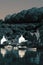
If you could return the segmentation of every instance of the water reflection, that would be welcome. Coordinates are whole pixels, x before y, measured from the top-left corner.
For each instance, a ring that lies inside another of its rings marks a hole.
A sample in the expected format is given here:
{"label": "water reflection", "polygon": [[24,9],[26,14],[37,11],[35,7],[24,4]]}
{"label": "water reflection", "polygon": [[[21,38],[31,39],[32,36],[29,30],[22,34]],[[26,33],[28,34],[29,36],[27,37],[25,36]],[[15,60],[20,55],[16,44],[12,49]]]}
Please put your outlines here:
{"label": "water reflection", "polygon": [[[12,55],[8,58],[10,58],[11,56],[11,59],[13,54],[13,57],[15,57],[15,54],[17,58],[15,59],[19,58],[17,59],[21,58],[23,59],[21,59],[23,63],[24,59],[23,61],[24,58],[26,62],[27,63],[39,64],[40,63],[41,64],[43,60],[42,61],[43,57],[42,58],[43,54],[42,52],[39,52],[35,49],[37,48],[30,48],[26,49],[26,47],[21,47],[21,46],[17,48],[17,47],[12,48],[12,46],[11,45],[7,46],[3,48],[1,48],[1,53],[3,56],[4,58],[6,54],[9,54],[9,56],[12,52]],[[17,62],[22,62],[20,60]]]}

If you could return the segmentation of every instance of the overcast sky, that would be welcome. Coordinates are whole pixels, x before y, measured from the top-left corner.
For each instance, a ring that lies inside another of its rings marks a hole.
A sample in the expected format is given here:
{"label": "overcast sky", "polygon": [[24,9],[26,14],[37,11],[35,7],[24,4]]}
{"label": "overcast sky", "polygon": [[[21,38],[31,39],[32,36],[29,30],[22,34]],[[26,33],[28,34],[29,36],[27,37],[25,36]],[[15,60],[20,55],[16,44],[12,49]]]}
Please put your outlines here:
{"label": "overcast sky", "polygon": [[16,13],[22,10],[27,9],[34,7],[43,7],[43,0],[0,0],[0,20],[2,18],[3,19],[6,15],[14,13]]}

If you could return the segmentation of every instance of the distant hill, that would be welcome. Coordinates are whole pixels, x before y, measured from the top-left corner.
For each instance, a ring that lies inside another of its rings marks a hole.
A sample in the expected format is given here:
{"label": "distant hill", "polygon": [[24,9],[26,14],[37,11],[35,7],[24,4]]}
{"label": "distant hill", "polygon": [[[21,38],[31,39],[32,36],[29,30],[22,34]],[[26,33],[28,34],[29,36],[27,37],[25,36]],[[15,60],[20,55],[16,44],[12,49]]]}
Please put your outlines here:
{"label": "distant hill", "polygon": [[7,15],[4,20],[5,23],[11,23],[9,24],[18,23],[33,23],[34,21],[34,23],[38,22],[42,22],[43,20],[43,7],[39,8],[33,7],[35,8],[27,9],[29,10],[24,10],[20,12],[16,13],[18,14],[15,13],[11,15]]}

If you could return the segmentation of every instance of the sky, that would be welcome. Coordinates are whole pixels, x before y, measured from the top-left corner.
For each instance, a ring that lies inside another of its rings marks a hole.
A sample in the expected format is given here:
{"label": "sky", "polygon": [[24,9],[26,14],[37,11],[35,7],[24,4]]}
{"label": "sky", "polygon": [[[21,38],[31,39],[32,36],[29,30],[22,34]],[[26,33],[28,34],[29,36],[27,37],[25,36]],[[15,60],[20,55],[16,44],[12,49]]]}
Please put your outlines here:
{"label": "sky", "polygon": [[29,9],[33,7],[43,7],[43,0],[0,0],[0,19],[4,19],[5,16],[10,14],[17,13],[25,9],[25,10]]}

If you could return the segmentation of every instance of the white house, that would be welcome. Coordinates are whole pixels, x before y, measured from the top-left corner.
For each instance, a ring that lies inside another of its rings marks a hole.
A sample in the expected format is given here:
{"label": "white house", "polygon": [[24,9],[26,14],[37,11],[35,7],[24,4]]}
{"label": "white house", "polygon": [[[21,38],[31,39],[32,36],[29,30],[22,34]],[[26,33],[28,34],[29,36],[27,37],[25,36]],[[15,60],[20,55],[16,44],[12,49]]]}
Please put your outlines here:
{"label": "white house", "polygon": [[19,38],[19,43],[26,42],[29,40],[25,40],[25,39],[22,34]]}
{"label": "white house", "polygon": [[1,44],[4,44],[2,43],[8,40],[6,39],[4,35],[1,40]]}

